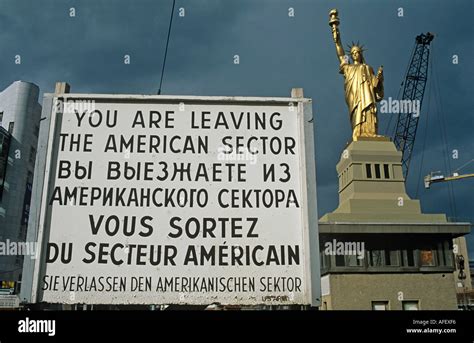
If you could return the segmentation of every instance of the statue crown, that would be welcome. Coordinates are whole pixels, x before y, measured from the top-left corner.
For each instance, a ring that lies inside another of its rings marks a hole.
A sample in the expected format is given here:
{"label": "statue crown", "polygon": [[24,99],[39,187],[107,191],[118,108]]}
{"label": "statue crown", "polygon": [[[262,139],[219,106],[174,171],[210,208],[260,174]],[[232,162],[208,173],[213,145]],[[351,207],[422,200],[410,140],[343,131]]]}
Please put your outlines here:
{"label": "statue crown", "polygon": [[361,53],[365,51],[364,46],[359,44],[359,42],[356,43],[352,42],[352,45],[348,45],[349,49],[348,52],[351,53],[355,51],[359,51]]}

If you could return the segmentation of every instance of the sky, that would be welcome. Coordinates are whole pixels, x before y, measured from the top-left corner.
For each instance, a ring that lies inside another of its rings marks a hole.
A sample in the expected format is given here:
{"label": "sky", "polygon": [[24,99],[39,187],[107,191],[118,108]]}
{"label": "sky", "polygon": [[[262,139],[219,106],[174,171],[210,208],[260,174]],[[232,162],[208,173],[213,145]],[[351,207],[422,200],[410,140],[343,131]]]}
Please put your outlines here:
{"label": "sky", "polygon": [[[179,95],[289,96],[292,87],[303,87],[305,96],[313,100],[319,217],[338,206],[336,164],[351,135],[343,88],[343,78],[338,72],[338,62],[328,21],[328,11],[336,7],[339,11],[341,37],[344,47],[356,40],[365,45],[365,61],[375,69],[384,65],[385,97],[397,98],[417,35],[429,31],[435,34],[431,52],[431,67],[407,184],[408,195],[420,199],[423,212],[429,213],[445,213],[460,220],[474,222],[474,178],[434,185],[426,190],[423,186],[423,176],[434,170],[449,174],[474,159],[473,119],[474,29],[471,23],[474,7],[473,0],[333,0],[177,0],[163,83],[162,94]],[[56,81],[67,81],[71,86],[71,91],[79,93],[98,93],[157,94],[169,22],[172,0],[44,0],[38,1],[16,0],[0,0],[0,89],[4,89],[15,80],[29,81],[39,85],[41,93],[52,92]],[[392,114],[379,113],[380,134],[390,134],[387,125],[396,121]],[[474,259],[474,233],[468,237],[470,254]],[[458,172],[474,174],[474,161]],[[124,63],[124,55],[130,56],[130,64]],[[21,64],[14,63],[17,55],[21,56]],[[449,196],[448,187],[452,187],[454,197]],[[235,54],[239,56],[239,64],[234,63]]]}

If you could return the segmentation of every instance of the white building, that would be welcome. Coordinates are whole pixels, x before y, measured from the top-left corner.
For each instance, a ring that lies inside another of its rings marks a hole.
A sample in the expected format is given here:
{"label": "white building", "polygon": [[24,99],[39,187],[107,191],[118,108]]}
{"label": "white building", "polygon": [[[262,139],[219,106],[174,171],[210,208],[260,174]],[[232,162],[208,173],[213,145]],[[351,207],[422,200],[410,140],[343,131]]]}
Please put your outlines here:
{"label": "white building", "polygon": [[[22,81],[16,81],[0,93],[0,127],[4,127],[0,131],[0,243],[7,244],[11,242],[15,243],[25,241],[26,236],[36,151],[41,113],[41,107],[38,102],[39,88],[35,84]],[[12,281],[17,282],[21,280],[23,259],[22,255],[5,254],[0,251],[0,281]]]}

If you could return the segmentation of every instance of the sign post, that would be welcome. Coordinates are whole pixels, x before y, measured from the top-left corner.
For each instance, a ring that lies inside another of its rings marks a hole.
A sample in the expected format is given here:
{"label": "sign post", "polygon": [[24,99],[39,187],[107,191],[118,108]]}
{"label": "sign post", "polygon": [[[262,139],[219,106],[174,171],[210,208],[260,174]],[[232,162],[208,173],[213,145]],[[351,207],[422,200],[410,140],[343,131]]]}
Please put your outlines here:
{"label": "sign post", "polygon": [[102,304],[160,304],[287,305],[296,304],[318,306],[320,299],[319,251],[317,224],[313,131],[311,100],[295,94],[290,98],[160,96],[76,94],[45,94],[46,103],[52,104],[45,173],[38,228],[38,240],[41,250],[34,268],[31,302]]}

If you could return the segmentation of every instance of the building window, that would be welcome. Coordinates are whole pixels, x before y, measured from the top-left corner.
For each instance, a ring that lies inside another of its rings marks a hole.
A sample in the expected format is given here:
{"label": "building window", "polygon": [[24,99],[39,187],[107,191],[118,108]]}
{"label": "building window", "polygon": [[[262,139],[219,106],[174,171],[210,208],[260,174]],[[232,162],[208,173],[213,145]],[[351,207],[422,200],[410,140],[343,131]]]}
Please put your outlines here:
{"label": "building window", "polygon": [[345,258],[345,262],[346,266],[354,267],[358,267],[363,266],[363,259],[358,258],[358,256],[356,255],[346,255]]}
{"label": "building window", "polygon": [[4,112],[2,112],[4,111],[0,112],[0,127],[1,125],[3,120],[3,116]]}
{"label": "building window", "polygon": [[387,301],[372,301],[372,310],[378,311],[382,310],[389,310],[389,302]]}
{"label": "building window", "polygon": [[444,254],[447,267],[448,266],[452,267],[454,264],[452,246],[452,241],[450,240],[444,242]]}
{"label": "building window", "polygon": [[380,164],[376,164],[374,165],[375,169],[375,177],[378,179],[382,178],[381,177]]}
{"label": "building window", "polygon": [[2,198],[3,191],[6,175],[6,173],[8,161],[8,157],[10,141],[10,136],[1,126],[0,129],[0,201]]}
{"label": "building window", "polygon": [[345,260],[344,255],[336,255],[335,258],[335,263],[337,267],[344,267],[345,265]]}
{"label": "building window", "polygon": [[415,265],[414,253],[413,249],[405,249],[407,250],[403,250],[403,256],[402,261],[401,261],[403,266],[410,267],[414,267]]}
{"label": "building window", "polygon": [[14,126],[14,122],[10,122],[8,128],[8,132],[11,134],[13,134]]}
{"label": "building window", "polygon": [[367,178],[372,178],[371,165],[369,164],[367,164],[365,165],[366,169],[366,174]]}
{"label": "building window", "polygon": [[374,267],[383,266],[384,264],[383,260],[384,250],[371,250],[369,256],[370,254],[370,260],[369,262],[370,266]]}
{"label": "building window", "polygon": [[445,266],[447,265],[444,252],[443,246],[443,242],[439,242],[437,245],[437,251],[438,261],[438,265]]}
{"label": "building window", "polygon": [[389,167],[389,165],[388,164],[384,164],[383,166],[384,172],[384,176],[386,179],[390,178]]}
{"label": "building window", "polygon": [[424,250],[420,250],[420,262],[421,266],[435,266],[434,254],[432,250],[430,249],[422,249]]}
{"label": "building window", "polygon": [[29,162],[34,164],[35,163],[36,149],[33,147],[30,148]]}
{"label": "building window", "polygon": [[329,267],[330,263],[328,260],[329,256],[323,251],[325,250],[321,250],[320,253],[320,257],[321,269],[327,269]]}
{"label": "building window", "polygon": [[404,311],[408,311],[419,310],[419,301],[415,300],[412,300],[408,301],[402,301],[402,307]]}
{"label": "building window", "polygon": [[398,250],[385,250],[385,265],[390,266],[398,266],[400,265],[399,260]]}

